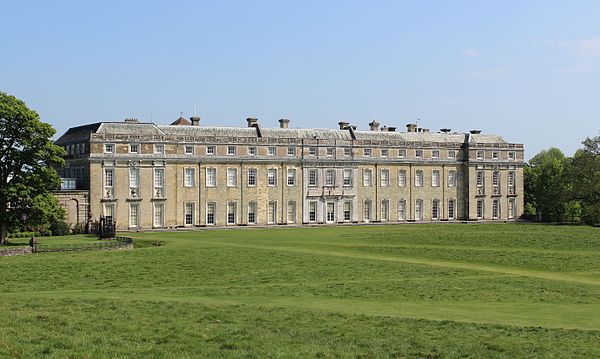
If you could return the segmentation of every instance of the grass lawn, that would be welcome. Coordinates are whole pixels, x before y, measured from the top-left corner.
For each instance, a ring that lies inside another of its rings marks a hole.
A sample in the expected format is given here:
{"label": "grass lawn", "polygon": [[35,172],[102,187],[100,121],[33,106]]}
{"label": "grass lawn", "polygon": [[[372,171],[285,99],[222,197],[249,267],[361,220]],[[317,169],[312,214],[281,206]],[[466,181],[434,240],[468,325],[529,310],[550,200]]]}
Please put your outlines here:
{"label": "grass lawn", "polygon": [[[600,228],[514,224],[422,224],[416,225],[395,225],[183,231],[173,232],[130,233],[136,240],[136,249],[42,254],[0,258],[0,357],[95,358],[214,358],[313,357],[322,358],[467,357],[482,358],[505,357],[600,357]],[[161,246],[150,245],[160,240]]]}

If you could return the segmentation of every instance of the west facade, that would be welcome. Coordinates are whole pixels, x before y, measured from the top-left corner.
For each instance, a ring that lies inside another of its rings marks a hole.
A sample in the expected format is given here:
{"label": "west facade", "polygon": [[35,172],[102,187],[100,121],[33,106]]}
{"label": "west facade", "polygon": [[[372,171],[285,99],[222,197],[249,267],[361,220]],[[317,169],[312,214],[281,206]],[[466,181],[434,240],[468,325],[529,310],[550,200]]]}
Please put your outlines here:
{"label": "west facade", "polygon": [[473,131],[469,133],[452,133],[447,128],[434,133],[410,123],[403,132],[371,122],[369,131],[361,131],[345,122],[339,122],[339,129],[293,129],[288,126],[289,120],[281,119],[279,128],[263,128],[256,119],[247,119],[247,128],[200,126],[200,117],[193,117],[189,120],[181,118],[169,125],[160,125],[132,120],[98,123],[71,128],[56,142],[67,150],[66,166],[60,169],[65,189],[56,193],[67,204],[71,193],[78,193],[77,218],[81,219],[82,206],[88,210],[87,221],[103,216],[115,221],[119,230],[130,230],[206,226],[288,225],[387,222],[391,223],[472,220],[514,220],[523,213],[523,145],[506,142],[502,137]]}

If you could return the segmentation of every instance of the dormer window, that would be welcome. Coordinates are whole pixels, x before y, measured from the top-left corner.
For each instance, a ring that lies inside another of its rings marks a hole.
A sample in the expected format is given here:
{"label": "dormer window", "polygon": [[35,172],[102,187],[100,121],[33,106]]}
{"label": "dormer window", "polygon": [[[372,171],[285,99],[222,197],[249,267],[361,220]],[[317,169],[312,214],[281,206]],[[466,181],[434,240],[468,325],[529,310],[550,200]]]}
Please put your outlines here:
{"label": "dormer window", "polygon": [[139,144],[130,144],[129,147],[129,152],[133,154],[138,154],[139,152]]}

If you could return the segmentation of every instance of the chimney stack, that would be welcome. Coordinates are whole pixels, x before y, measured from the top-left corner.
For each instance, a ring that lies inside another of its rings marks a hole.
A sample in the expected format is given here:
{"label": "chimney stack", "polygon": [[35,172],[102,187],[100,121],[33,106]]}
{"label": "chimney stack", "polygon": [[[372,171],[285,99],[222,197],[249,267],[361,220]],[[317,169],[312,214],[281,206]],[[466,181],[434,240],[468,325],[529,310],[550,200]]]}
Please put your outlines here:
{"label": "chimney stack", "polygon": [[444,133],[448,133],[451,132],[451,129],[447,128],[444,128],[440,129],[440,132]]}
{"label": "chimney stack", "polygon": [[475,129],[469,131],[471,132],[469,133],[474,134],[480,134],[481,132],[481,130]]}
{"label": "chimney stack", "polygon": [[283,128],[287,129],[290,121],[289,119],[279,119],[280,127],[281,128]]}
{"label": "chimney stack", "polygon": [[257,127],[258,123],[258,119],[256,118],[247,118],[248,127]]}
{"label": "chimney stack", "polygon": [[394,132],[396,131],[396,127],[389,127],[387,128],[388,132]]}
{"label": "chimney stack", "polygon": [[136,118],[125,118],[124,122],[127,123],[139,123],[138,119]]}
{"label": "chimney stack", "polygon": [[349,122],[340,121],[339,123],[338,121],[339,129],[342,130],[347,130],[349,126]]}
{"label": "chimney stack", "polygon": [[414,124],[410,123],[412,124],[408,124],[406,125],[407,129],[407,132],[417,132],[417,124]]}
{"label": "chimney stack", "polygon": [[427,128],[422,128],[422,132],[425,133],[427,133],[431,131]]}
{"label": "chimney stack", "polygon": [[199,125],[201,118],[200,116],[192,116],[191,118],[190,116],[191,126],[199,126]]}
{"label": "chimney stack", "polygon": [[380,125],[377,121],[373,120],[373,121],[369,123],[370,129],[372,131],[378,131],[379,129],[379,125]]}
{"label": "chimney stack", "polygon": [[388,128],[385,124],[381,129],[382,132],[387,132],[388,130]]}

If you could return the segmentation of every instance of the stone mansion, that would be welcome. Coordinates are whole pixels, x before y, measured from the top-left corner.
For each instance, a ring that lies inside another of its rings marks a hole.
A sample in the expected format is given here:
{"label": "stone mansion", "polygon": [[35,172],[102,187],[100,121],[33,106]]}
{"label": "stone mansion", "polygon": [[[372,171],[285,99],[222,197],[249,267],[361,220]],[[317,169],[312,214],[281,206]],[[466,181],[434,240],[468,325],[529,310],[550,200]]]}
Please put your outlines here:
{"label": "stone mansion", "polygon": [[201,126],[199,116],[188,119],[181,117],[168,126],[128,119],[123,122],[101,122],[71,128],[55,142],[67,150],[66,165],[58,171],[63,179],[62,190],[55,193],[66,208],[71,223],[95,220],[102,216],[114,221],[120,230],[206,226],[292,225],[382,222],[419,222],[473,220],[514,220],[523,212],[523,145],[506,142],[502,137],[474,130],[469,133],[456,133],[447,128],[435,133],[408,123],[405,132],[371,122],[369,131],[361,131],[346,122],[339,122],[339,129],[289,129],[289,119],[280,119],[278,128],[263,127],[257,119],[247,118],[247,127],[223,127]]}

